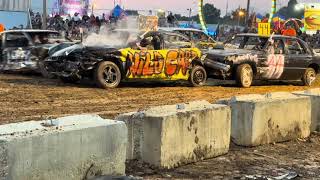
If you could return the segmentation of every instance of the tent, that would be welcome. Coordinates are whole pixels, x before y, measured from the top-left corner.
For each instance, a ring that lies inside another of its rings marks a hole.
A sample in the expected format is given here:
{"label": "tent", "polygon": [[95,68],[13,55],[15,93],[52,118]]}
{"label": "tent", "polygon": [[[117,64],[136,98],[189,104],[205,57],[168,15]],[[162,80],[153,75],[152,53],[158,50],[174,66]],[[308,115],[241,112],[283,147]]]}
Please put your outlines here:
{"label": "tent", "polygon": [[259,24],[261,22],[264,17],[265,16],[260,15],[262,14],[257,14],[256,16],[256,20]]}
{"label": "tent", "polygon": [[113,16],[119,18],[117,17],[121,17],[125,11],[118,5],[116,5],[114,9],[112,11]]}

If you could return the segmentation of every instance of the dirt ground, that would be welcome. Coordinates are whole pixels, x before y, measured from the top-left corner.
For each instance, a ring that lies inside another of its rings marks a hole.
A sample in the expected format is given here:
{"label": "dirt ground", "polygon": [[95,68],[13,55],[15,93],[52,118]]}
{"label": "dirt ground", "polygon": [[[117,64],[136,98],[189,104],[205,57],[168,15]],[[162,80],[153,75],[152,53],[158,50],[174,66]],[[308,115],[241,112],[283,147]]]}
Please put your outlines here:
{"label": "dirt ground", "polygon": [[[172,104],[187,102],[197,100],[206,100],[210,102],[214,102],[222,98],[226,98],[242,94],[262,93],[282,91],[293,91],[304,90],[310,88],[281,82],[274,82],[274,86],[269,83],[261,83],[248,89],[235,87],[234,85],[222,84],[218,82],[210,82],[208,86],[196,88],[190,87],[184,83],[144,83],[134,82],[122,84],[120,88],[107,90],[96,88],[92,82],[84,82],[81,84],[65,84],[57,80],[47,79],[32,75],[0,74],[0,124],[33,120],[41,120],[75,114],[88,113],[98,114],[106,118],[112,118],[121,113],[140,110],[152,106]],[[320,134],[313,134],[311,138],[304,140],[298,140],[280,144],[276,144],[252,148],[244,148],[232,145],[230,152],[227,155],[197,163],[181,167],[170,171],[158,170],[143,165],[136,162],[129,163],[127,170],[128,175],[140,176],[148,179],[167,178],[213,179],[262,179],[278,176],[292,171],[292,175],[298,175],[302,179],[320,179]],[[320,82],[319,78],[312,88],[320,87]]]}
{"label": "dirt ground", "polygon": [[179,179],[261,179],[263,180],[280,178],[282,176],[288,175],[287,179],[290,179],[289,176],[297,178],[294,179],[320,179],[320,134],[313,134],[309,139],[299,140],[278,144],[274,144],[251,148],[245,148],[233,145],[232,145],[228,154],[226,155],[196,163],[187,165],[173,170],[159,170],[137,162],[130,162],[127,166],[127,174],[137,177],[142,177],[146,179],[168,179],[172,178]]}
{"label": "dirt ground", "polygon": [[[215,102],[216,100],[242,94],[259,93],[263,93],[279,91],[291,91],[304,90],[310,88],[301,86],[278,82],[273,85],[268,85],[261,83],[257,86],[252,87],[247,89],[235,87],[234,85],[224,85],[214,82],[209,82],[209,84],[219,84],[216,86],[211,85],[197,88],[191,87],[186,83],[148,83],[134,82],[122,84],[120,88],[107,90],[96,88],[92,82],[84,82],[80,84],[66,84],[54,79],[46,79],[39,76],[31,75],[0,74],[0,124],[32,120],[38,120],[75,114],[88,113],[94,113],[106,118],[112,118],[121,113],[140,110],[152,106],[173,104],[187,102],[197,100],[206,100],[210,102]],[[318,80],[313,88],[320,87],[320,80]]]}

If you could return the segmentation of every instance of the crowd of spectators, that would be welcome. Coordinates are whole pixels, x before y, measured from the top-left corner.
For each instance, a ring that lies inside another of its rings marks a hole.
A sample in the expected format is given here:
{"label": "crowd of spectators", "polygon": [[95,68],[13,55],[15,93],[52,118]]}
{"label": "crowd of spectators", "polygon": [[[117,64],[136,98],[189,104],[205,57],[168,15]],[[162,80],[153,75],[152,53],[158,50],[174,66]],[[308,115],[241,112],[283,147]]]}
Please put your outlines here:
{"label": "crowd of spectators", "polygon": [[[80,15],[80,14],[76,12],[72,17],[69,13],[69,15],[65,16],[56,15],[51,17],[47,16],[47,29],[51,30],[55,30],[60,32],[65,33],[66,36],[73,39],[79,39],[81,34],[82,34],[81,31],[83,31],[83,34],[87,34],[91,32],[98,33],[102,26],[104,27],[108,26],[109,27],[116,26],[120,18],[116,17],[112,14],[106,18],[106,14],[102,14],[102,16],[96,16],[93,14],[89,15],[85,14],[81,16]],[[32,12],[30,13],[32,28],[35,29],[41,29],[42,25],[42,17],[39,12],[35,14]]]}
{"label": "crowd of spectators", "polygon": [[[102,27],[111,28],[119,25],[118,24],[119,20],[123,19],[123,17],[117,17],[112,14],[108,16],[104,14],[101,16],[95,16],[93,13],[89,16],[85,14],[81,16],[79,13],[74,13],[73,17],[69,14],[70,15],[64,16],[57,15],[50,17],[48,15],[47,22],[47,29],[51,30],[55,30],[64,33],[68,37],[72,39],[80,39],[81,34],[87,35],[91,32],[98,33]],[[246,28],[242,30],[238,27],[239,28],[230,28],[220,27],[217,34],[215,38],[220,41],[223,41],[234,34],[242,32],[246,32],[257,33],[256,27],[248,29]],[[297,31],[295,35],[299,37],[306,42],[315,49],[320,49],[320,31],[313,35],[308,35],[308,34]],[[41,29],[43,24],[42,19],[42,15],[39,13],[33,13],[31,10],[30,14],[32,27],[34,29]],[[171,27],[177,26],[177,21],[171,12],[165,19],[165,25]],[[24,29],[23,25],[18,26],[13,29]],[[284,34],[281,32],[276,32],[276,34]],[[162,24],[159,22],[160,26]]]}

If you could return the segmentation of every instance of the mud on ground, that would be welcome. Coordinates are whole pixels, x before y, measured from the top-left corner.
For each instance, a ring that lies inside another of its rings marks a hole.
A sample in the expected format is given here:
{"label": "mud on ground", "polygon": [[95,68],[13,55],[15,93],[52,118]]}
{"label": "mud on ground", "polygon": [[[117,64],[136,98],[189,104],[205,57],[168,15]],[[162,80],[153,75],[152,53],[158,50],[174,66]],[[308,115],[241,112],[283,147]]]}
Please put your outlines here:
{"label": "mud on ground", "polygon": [[[260,83],[256,86],[247,89],[243,88],[239,88],[232,85],[219,82],[210,82],[208,86],[196,88],[190,87],[184,83],[123,83],[120,88],[107,90],[96,88],[92,82],[88,81],[81,84],[65,84],[57,80],[47,79],[36,76],[26,76],[10,74],[0,74],[0,124],[33,120],[40,120],[59,117],[68,115],[86,113],[93,113],[98,114],[105,118],[113,118],[120,113],[135,111],[153,106],[173,104],[187,102],[197,100],[206,100],[210,102],[214,102],[222,98],[226,98],[242,94],[248,94],[274,92],[281,91],[293,91],[304,90],[310,88],[281,82],[275,82],[273,86],[268,83]],[[181,167],[170,171],[158,170],[135,162],[128,164],[127,169],[128,175],[141,176],[148,179],[166,178],[211,179],[244,179],[247,177],[269,177],[278,176],[291,171],[299,175],[301,179],[320,179],[320,135],[315,133],[312,137],[306,140],[300,140],[279,144],[270,145],[253,148],[243,148],[233,145],[230,151],[227,155],[197,163]],[[312,88],[320,87],[320,82],[319,78]]]}
{"label": "mud on ground", "polygon": [[228,154],[219,157],[188,165],[171,170],[160,170],[141,163],[132,161],[127,164],[127,174],[146,179],[254,179],[265,180],[289,174],[296,179],[320,179],[320,133],[314,134],[309,138],[278,144],[273,144],[252,148],[245,148],[233,145],[232,145]]}
{"label": "mud on ground", "polygon": [[[172,83],[168,82],[164,83],[143,83],[139,82],[123,83],[120,88],[107,90],[96,88],[92,82],[88,81],[78,84],[66,84],[54,79],[46,79],[39,76],[7,74],[0,74],[0,124],[32,120],[41,120],[75,114],[88,113],[93,113],[98,114],[105,118],[113,118],[120,113],[135,111],[153,106],[174,104],[198,100],[206,100],[210,102],[215,102],[216,100],[242,94],[263,93],[281,91],[291,91],[304,90],[310,88],[301,86],[278,82],[274,82],[274,85],[269,85],[265,83],[259,83],[259,85],[247,89],[236,87],[230,83],[222,85],[221,82],[210,82],[208,86],[195,88],[190,86],[186,83]],[[320,87],[320,80],[318,80],[313,88]],[[216,87],[211,84],[218,84]]]}

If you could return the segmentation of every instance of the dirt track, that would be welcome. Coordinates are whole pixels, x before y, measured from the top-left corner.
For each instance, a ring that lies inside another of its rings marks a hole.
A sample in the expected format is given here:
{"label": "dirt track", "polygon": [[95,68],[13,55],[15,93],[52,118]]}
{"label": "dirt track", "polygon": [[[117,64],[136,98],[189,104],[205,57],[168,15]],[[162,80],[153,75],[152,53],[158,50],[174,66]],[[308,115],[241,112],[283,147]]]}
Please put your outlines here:
{"label": "dirt track", "polygon": [[[186,84],[158,83],[129,83],[123,84],[121,88],[105,90],[96,88],[89,81],[84,84],[64,84],[57,80],[50,80],[42,78],[38,76],[27,76],[7,74],[0,74],[0,124],[30,120],[39,120],[51,117],[57,117],[74,114],[87,113],[94,113],[111,118],[120,113],[134,111],[152,106],[179,103],[197,100],[206,100],[213,102],[219,99],[241,94],[256,93],[262,93],[278,91],[292,91],[308,89],[309,87],[296,86],[280,83],[275,83],[278,85],[265,85],[255,86],[249,89],[239,88],[230,85],[218,86],[209,86],[197,88],[190,87]],[[127,171],[128,175],[142,176],[148,179],[167,178],[210,179],[248,179],[245,175],[255,175],[278,176],[289,171],[293,171],[299,175],[303,179],[320,179],[320,163],[319,159],[320,145],[320,134],[311,137],[304,142],[300,140],[290,142],[282,144],[268,145],[255,148],[241,148],[233,145],[229,153],[224,156],[185,166],[169,171],[158,170],[134,163],[127,166]],[[312,88],[316,87],[320,87],[319,79]]]}
{"label": "dirt track", "polygon": [[[278,91],[293,91],[306,89],[309,87],[296,86],[277,82],[276,85],[259,85],[248,89],[235,87],[231,85],[217,86],[208,86],[197,88],[189,87],[188,84],[178,83],[180,84],[172,83],[125,83],[119,88],[106,90],[97,88],[90,82],[85,82],[81,84],[65,84],[57,80],[45,79],[38,76],[24,75],[26,76],[11,74],[0,74],[0,124],[31,120],[37,120],[74,114],[89,113],[95,113],[111,119],[119,113],[134,111],[152,106],[181,103],[197,100],[206,100],[213,102],[221,98],[231,97],[235,95],[253,93],[262,93]],[[320,80],[315,83],[315,87],[320,87]]]}

